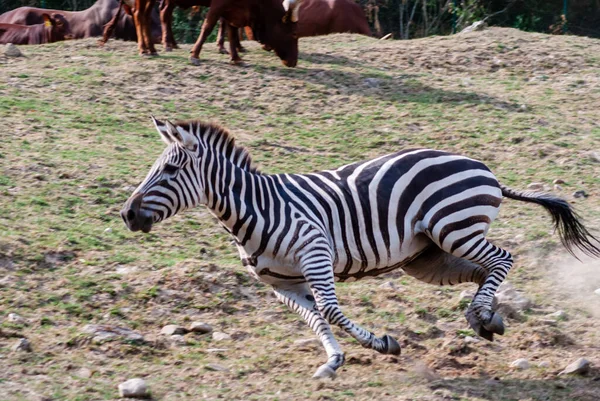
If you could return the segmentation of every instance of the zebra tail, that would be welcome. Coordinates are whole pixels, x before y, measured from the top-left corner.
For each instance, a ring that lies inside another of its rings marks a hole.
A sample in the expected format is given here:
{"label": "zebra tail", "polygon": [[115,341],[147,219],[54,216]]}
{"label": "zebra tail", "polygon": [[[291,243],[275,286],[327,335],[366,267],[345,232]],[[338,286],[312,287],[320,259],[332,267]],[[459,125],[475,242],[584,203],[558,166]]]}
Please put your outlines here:
{"label": "zebra tail", "polygon": [[561,241],[570,254],[579,259],[575,254],[576,248],[589,256],[596,257],[600,257],[600,241],[587,230],[582,223],[578,215],[567,201],[559,197],[554,196],[550,194],[530,191],[519,191],[500,185],[503,196],[512,199],[520,201],[538,204],[545,208],[551,215],[555,229],[558,231]]}

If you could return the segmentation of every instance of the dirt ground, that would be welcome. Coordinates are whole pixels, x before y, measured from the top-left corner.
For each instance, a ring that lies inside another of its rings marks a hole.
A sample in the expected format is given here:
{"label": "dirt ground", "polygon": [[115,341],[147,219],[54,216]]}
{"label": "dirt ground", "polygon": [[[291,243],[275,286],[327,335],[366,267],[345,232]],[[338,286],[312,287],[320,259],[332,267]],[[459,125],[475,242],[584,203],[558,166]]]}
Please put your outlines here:
{"label": "dirt ground", "polygon": [[[148,236],[126,231],[117,212],[163,148],[148,115],[172,119],[197,118],[215,121],[231,129],[264,173],[308,172],[412,147],[429,147],[457,152],[485,161],[503,184],[522,189],[534,182],[572,202],[592,232],[600,234],[600,41],[583,37],[553,36],[493,28],[480,32],[407,41],[383,41],[347,34],[301,40],[298,68],[288,69],[256,43],[246,43],[245,66],[234,66],[210,44],[204,47],[199,68],[187,63],[189,46],[157,58],[138,58],[135,43],[112,41],[101,50],[94,39],[22,48],[25,58],[0,58],[0,338],[0,400],[118,400],[117,384],[137,376],[145,379],[155,400],[600,400],[600,294],[600,262],[583,257],[580,263],[564,251],[543,209],[506,200],[488,238],[512,252],[516,263],[507,280],[529,304],[506,317],[507,332],[492,343],[476,337],[462,316],[468,302],[459,300],[461,292],[474,286],[438,287],[423,284],[399,272],[337,287],[341,305],[347,316],[378,334],[390,333],[402,344],[400,357],[382,356],[361,347],[339,329],[335,331],[347,358],[334,381],[316,381],[309,378],[326,359],[320,346],[295,341],[314,337],[301,320],[276,301],[269,288],[253,281],[240,264],[232,241],[205,209],[191,210],[160,225]],[[208,334],[190,333],[176,339],[159,333],[166,324],[188,325],[199,320],[232,337],[221,341]],[[583,375],[557,375],[570,363],[584,356],[592,367]],[[103,325],[122,334],[100,340],[86,330],[86,325]],[[31,352],[11,349],[21,337],[31,342]],[[531,367],[521,370],[509,365],[518,358],[527,358]],[[564,310],[561,318],[547,315]],[[573,196],[583,189],[587,197]]]}

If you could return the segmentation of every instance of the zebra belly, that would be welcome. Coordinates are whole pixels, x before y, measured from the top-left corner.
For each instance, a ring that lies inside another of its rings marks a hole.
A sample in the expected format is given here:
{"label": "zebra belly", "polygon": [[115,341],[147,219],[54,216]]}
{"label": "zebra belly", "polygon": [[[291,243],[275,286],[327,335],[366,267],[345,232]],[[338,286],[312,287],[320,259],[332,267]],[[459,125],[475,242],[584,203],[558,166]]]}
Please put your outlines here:
{"label": "zebra belly", "polygon": [[389,256],[377,263],[374,256],[364,261],[354,258],[351,259],[350,267],[348,267],[347,258],[341,257],[334,268],[334,274],[336,281],[354,281],[366,277],[374,277],[405,266],[417,258],[425,250],[431,245],[431,240],[423,235],[416,235],[410,243],[403,247],[399,244],[391,251]]}

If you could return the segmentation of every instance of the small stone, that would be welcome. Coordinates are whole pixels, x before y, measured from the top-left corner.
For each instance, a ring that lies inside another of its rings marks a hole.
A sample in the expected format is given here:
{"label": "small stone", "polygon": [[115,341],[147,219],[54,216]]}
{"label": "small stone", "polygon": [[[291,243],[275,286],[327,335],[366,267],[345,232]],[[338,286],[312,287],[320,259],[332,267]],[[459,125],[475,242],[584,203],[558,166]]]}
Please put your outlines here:
{"label": "small stone", "polygon": [[118,385],[119,392],[119,396],[125,398],[150,398],[148,388],[144,380],[140,378],[133,378],[122,383]]}
{"label": "small stone", "polygon": [[475,296],[475,292],[471,290],[465,290],[461,292],[459,296],[459,302],[466,301],[472,301],[473,297]]}
{"label": "small stone", "polygon": [[528,107],[524,104],[523,104],[519,106],[519,111],[524,112],[528,110]]}
{"label": "small stone", "polygon": [[118,339],[130,342],[141,343],[145,342],[143,335],[127,328],[107,325],[98,325],[90,324],[83,327],[82,332],[84,334],[92,335],[92,342],[97,344]]}
{"label": "small stone", "polygon": [[397,285],[390,281],[388,281],[384,283],[380,285],[379,284],[379,288],[383,290],[393,292],[397,292],[401,291],[401,287],[400,289]]}
{"label": "small stone", "polygon": [[75,373],[76,375],[77,376],[83,378],[91,378],[94,372],[91,370],[87,368],[84,367],[80,369]]}
{"label": "small stone", "polygon": [[594,291],[595,294],[600,296],[600,288],[599,288]]}
{"label": "small stone", "polygon": [[112,232],[112,228],[109,227],[105,229],[104,232],[105,233],[110,233]]}
{"label": "small stone", "polygon": [[565,181],[561,179],[555,179],[553,182],[553,184],[565,184]]}
{"label": "small stone", "polygon": [[19,48],[13,44],[12,43],[8,43],[5,47],[4,54],[8,57],[22,57],[23,55]]}
{"label": "small stone", "polygon": [[554,190],[557,191],[562,191],[563,188],[560,185],[556,184],[554,186]]}
{"label": "small stone", "polygon": [[31,343],[25,338],[21,338],[10,348],[14,351],[21,352],[30,352],[32,351],[31,347]]}
{"label": "small stone", "polygon": [[221,353],[229,351],[227,350],[229,349],[221,348],[210,348],[206,350],[206,352],[211,353]]}
{"label": "small stone", "polygon": [[534,183],[530,183],[527,187],[527,189],[534,190],[542,190],[543,188],[543,183],[539,183],[535,182]]}
{"label": "small stone", "polygon": [[537,366],[540,368],[542,368],[546,369],[550,367],[550,363],[546,361],[541,361],[543,362],[539,362]]}
{"label": "small stone", "polygon": [[529,368],[530,366],[529,362],[526,359],[522,358],[521,358],[514,361],[510,364],[510,367],[516,368],[520,370],[525,370]]}
{"label": "small stone", "polygon": [[208,333],[213,331],[213,327],[208,324],[203,322],[193,322],[190,326],[189,331],[191,332],[205,334],[203,333]]}
{"label": "small stone", "polygon": [[576,198],[584,198],[588,197],[588,194],[583,190],[578,190],[573,193],[573,197]]}
{"label": "small stone", "polygon": [[162,328],[160,333],[164,335],[170,335],[168,336],[177,335],[182,335],[187,333],[189,331],[185,328],[177,325],[167,325]]}
{"label": "small stone", "polygon": [[576,374],[584,374],[588,372],[590,368],[590,362],[584,358],[580,358],[570,364],[561,372],[557,375]]}
{"label": "small stone", "polygon": [[177,334],[173,334],[175,335],[170,335],[168,338],[170,342],[171,340],[172,345],[179,346],[183,346],[187,345],[187,341],[183,335]]}
{"label": "small stone", "polygon": [[24,324],[27,322],[26,319],[15,313],[9,313],[7,319],[9,322],[19,324]]}
{"label": "small stone", "polygon": [[226,367],[218,364],[207,364],[206,366],[205,364],[205,369],[209,370],[210,371],[224,371],[228,372],[229,370],[230,369]]}
{"label": "small stone", "polygon": [[303,339],[295,340],[293,344],[294,344],[295,347],[300,348],[317,347],[321,345],[321,343],[318,338],[306,338],[308,339]]}
{"label": "small stone", "polygon": [[549,326],[553,326],[553,327],[557,326],[557,321],[553,319],[541,319],[540,322]]}
{"label": "small stone", "polygon": [[479,339],[469,336],[465,336],[464,338],[464,342],[467,343],[479,343],[480,341]]}
{"label": "small stone", "polygon": [[600,162],[600,152],[590,152],[589,155],[590,159],[595,162]]}
{"label": "small stone", "polygon": [[227,340],[231,340],[232,337],[228,334],[223,332],[213,332],[212,337],[214,340],[219,341]]}
{"label": "small stone", "polygon": [[366,78],[364,81],[364,83],[368,85],[369,87],[374,88],[378,87],[380,83],[380,80],[376,78]]}
{"label": "small stone", "polygon": [[548,318],[559,320],[567,320],[567,315],[564,311],[560,310],[557,311],[546,315],[547,319]]}

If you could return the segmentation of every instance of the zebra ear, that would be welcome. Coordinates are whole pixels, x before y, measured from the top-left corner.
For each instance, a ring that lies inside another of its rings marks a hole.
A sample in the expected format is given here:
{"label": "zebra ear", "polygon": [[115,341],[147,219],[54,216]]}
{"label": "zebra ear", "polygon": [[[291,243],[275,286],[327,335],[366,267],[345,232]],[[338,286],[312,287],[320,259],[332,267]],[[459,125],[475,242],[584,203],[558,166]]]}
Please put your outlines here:
{"label": "zebra ear", "polygon": [[173,140],[177,142],[185,148],[192,151],[196,151],[198,148],[198,141],[196,137],[191,133],[189,131],[178,125],[177,126],[173,124],[167,120],[166,125],[168,133]]}
{"label": "zebra ear", "polygon": [[162,140],[168,145],[174,142],[175,141],[171,136],[169,132],[167,124],[163,123],[163,122],[158,120],[153,116],[151,115],[152,120],[157,130],[160,135]]}

